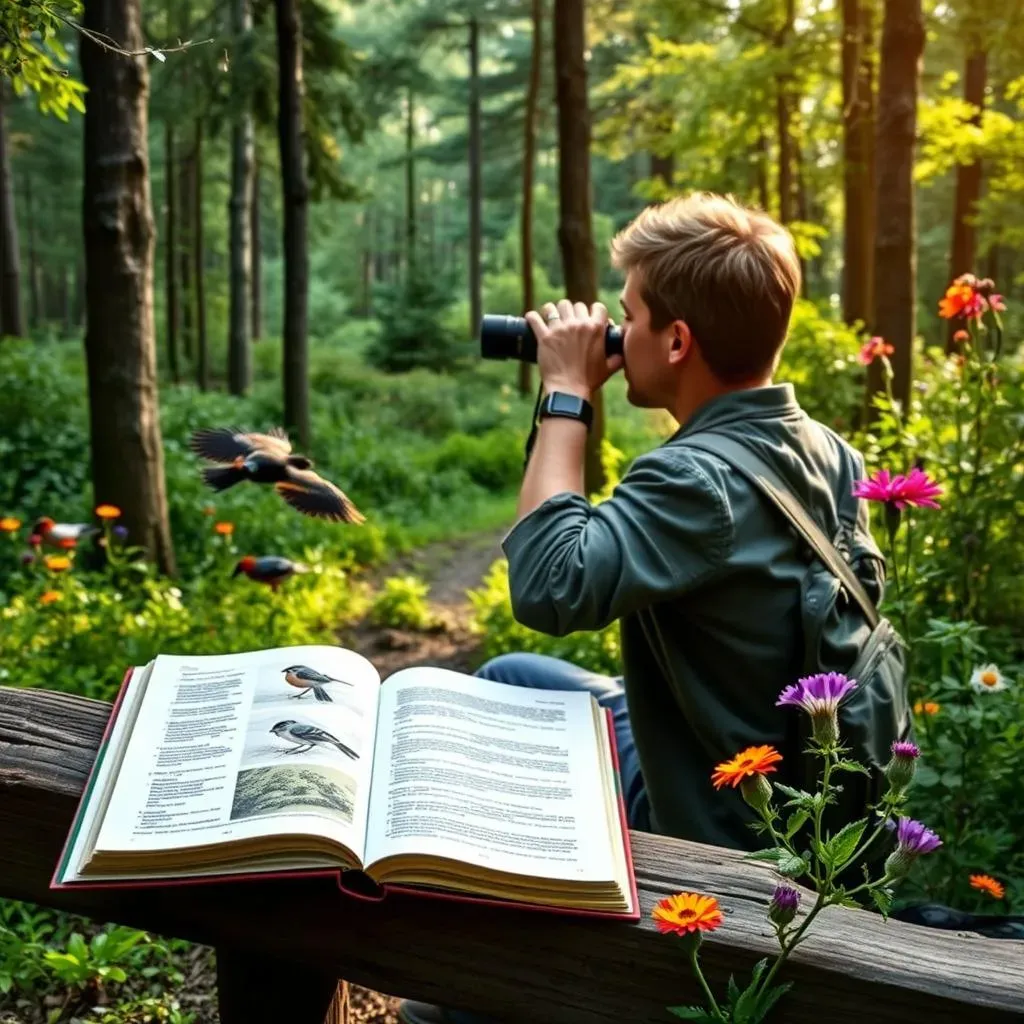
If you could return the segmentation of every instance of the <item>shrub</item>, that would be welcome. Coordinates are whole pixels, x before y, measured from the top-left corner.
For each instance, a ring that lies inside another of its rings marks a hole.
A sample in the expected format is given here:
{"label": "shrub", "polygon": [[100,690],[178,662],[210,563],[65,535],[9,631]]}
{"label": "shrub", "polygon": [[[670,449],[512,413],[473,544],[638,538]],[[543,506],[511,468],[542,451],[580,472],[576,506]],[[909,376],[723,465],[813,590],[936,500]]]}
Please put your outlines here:
{"label": "shrub", "polygon": [[413,574],[388,578],[374,600],[369,615],[372,622],[383,627],[426,631],[435,625],[436,619],[427,602],[429,586],[421,579]]}

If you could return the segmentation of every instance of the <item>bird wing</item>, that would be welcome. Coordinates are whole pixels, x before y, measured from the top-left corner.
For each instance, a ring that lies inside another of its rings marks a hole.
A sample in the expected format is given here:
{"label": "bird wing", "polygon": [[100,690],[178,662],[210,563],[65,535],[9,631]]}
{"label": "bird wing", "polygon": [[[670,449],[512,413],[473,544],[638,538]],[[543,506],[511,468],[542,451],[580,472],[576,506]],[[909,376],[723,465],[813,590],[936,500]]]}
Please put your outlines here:
{"label": "bird wing", "polygon": [[314,517],[357,524],[364,522],[365,518],[346,495],[340,489],[311,470],[299,470],[289,467],[287,480],[276,483],[275,488],[285,501],[300,512]]}
{"label": "bird wing", "polygon": [[290,727],[293,736],[314,742],[323,742],[340,743],[337,739],[329,733],[324,730],[314,726],[306,724],[301,724]]}
{"label": "bird wing", "polygon": [[300,678],[309,681],[319,683],[328,683],[333,681],[330,677],[318,671],[308,667],[301,667],[295,674]]}
{"label": "bird wing", "polygon": [[216,462],[229,463],[240,457],[245,457],[258,449],[285,458],[291,451],[291,445],[285,433],[278,428],[274,428],[267,434],[245,432],[230,428],[203,428],[194,432],[190,440],[190,446],[194,452],[209,460]]}
{"label": "bird wing", "polygon": [[293,563],[288,559],[278,556],[262,556],[256,559],[255,569],[256,573],[270,575],[282,575],[294,568]]}

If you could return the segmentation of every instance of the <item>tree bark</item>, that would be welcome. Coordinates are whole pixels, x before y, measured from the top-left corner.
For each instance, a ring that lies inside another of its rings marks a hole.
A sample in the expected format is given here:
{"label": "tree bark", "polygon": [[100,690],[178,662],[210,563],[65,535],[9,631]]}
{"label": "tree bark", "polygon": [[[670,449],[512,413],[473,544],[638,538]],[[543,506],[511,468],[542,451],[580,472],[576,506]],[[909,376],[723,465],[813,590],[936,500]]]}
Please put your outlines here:
{"label": "tree bark", "polygon": [[872,302],[874,213],[873,173],[874,123],[874,87],[871,54],[873,43],[870,3],[866,0],[843,0],[842,74],[844,173],[844,246],[842,303],[844,320],[852,325],[859,321],[868,326],[873,318]]}
{"label": "tree bark", "polygon": [[[906,405],[909,397],[912,369],[912,348],[916,327],[916,230],[913,170],[920,71],[925,39],[921,0],[885,0],[882,34],[875,156],[877,190],[874,275],[875,287],[874,330],[896,349],[891,359],[894,374],[893,394]],[[880,386],[881,361],[874,361],[868,386]]]}
{"label": "tree bark", "polygon": [[[981,159],[977,159],[970,164],[957,166],[949,277],[951,281],[964,273],[977,273],[975,266],[977,239],[976,227],[972,221],[976,205],[981,198],[983,171]],[[974,40],[967,55],[964,78],[964,100],[974,107],[975,112],[971,119],[971,124],[980,125],[984,106],[987,75],[987,52]],[[947,350],[952,351],[957,347],[952,336],[963,324],[950,319],[947,323]]]}
{"label": "tree bark", "polygon": [[308,390],[308,245],[307,220],[309,191],[305,161],[304,96],[302,48],[301,0],[275,0],[279,75],[279,140],[283,198],[284,299],[283,349],[284,417],[286,426],[295,431],[298,445],[309,447],[310,433]]}
{"label": "tree bark", "polygon": [[206,322],[205,287],[205,262],[203,220],[203,162],[202,155],[203,133],[203,122],[201,118],[195,120],[193,184],[194,189],[193,213],[194,217],[193,240],[193,261],[196,322],[196,379],[200,390],[209,390],[209,355]]}
{"label": "tree bark", "polygon": [[180,334],[185,357],[191,364],[195,358],[195,313],[192,265],[192,251],[194,247],[194,229],[195,217],[193,209],[195,194],[195,154],[187,145],[179,161],[178,182],[178,215],[179,219],[178,240],[178,275],[180,286]]}
{"label": "tree bark", "polygon": [[[87,362],[94,500],[118,505],[131,543],[142,546],[162,571],[173,574],[175,567],[169,526],[159,414],[152,298],[154,231],[150,199],[148,148],[148,75],[146,58],[116,55],[83,38],[80,45],[82,75],[89,99],[84,119],[83,223],[86,260],[86,358]],[[85,28],[132,52],[143,50],[140,0],[86,0],[83,21]]]}
{"label": "tree bark", "polygon": [[482,243],[481,120],[479,61],[479,22],[475,16],[469,19],[469,106],[468,117],[469,237],[470,335],[475,338],[479,329],[482,317]]}
{"label": "tree bark", "polygon": [[[521,238],[522,303],[524,313],[534,308],[535,300],[533,284],[533,199],[537,117],[541,78],[541,64],[543,56],[542,9],[543,0],[531,0],[532,40],[531,57],[525,110],[522,179]],[[519,366],[519,390],[521,394],[529,394],[532,389],[531,363],[520,361]]]}
{"label": "tree bark", "polygon": [[414,96],[411,87],[407,92],[406,119],[405,199],[406,205],[405,242],[406,281],[408,286],[415,274],[417,242],[417,209],[415,185],[415,170],[414,147],[415,143]]}
{"label": "tree bark", "polygon": [[664,156],[653,153],[650,156],[650,176],[660,178],[667,187],[671,188],[673,184],[675,163],[674,154],[670,153]]}
{"label": "tree bark", "polygon": [[[553,26],[558,117],[559,167],[559,222],[558,233],[567,298],[590,305],[597,300],[597,266],[591,219],[590,148],[591,128],[587,83],[584,0],[555,0]],[[600,490],[605,482],[601,458],[601,442],[604,430],[603,402],[601,392],[593,395],[594,418],[587,440],[585,467],[585,489],[588,495]]]}
{"label": "tree bark", "polygon": [[768,180],[769,144],[767,136],[762,129],[759,133],[756,158],[757,172],[757,187],[760,207],[765,212],[770,211],[770,198]]}
{"label": "tree bark", "polygon": [[[787,72],[776,75],[776,116],[779,145],[779,171],[778,178],[779,200],[779,219],[784,225],[793,220],[794,183],[793,178],[793,145],[791,124],[793,113],[792,78]],[[795,25],[795,0],[785,0],[785,21],[776,40],[778,48],[785,50],[790,43]]]}
{"label": "tree bark", "polygon": [[[254,139],[253,118],[249,109],[247,93],[240,78],[240,70],[236,66],[233,82],[235,88],[236,112],[232,130],[232,177],[229,207],[230,233],[230,279],[228,365],[228,382],[230,393],[237,395],[246,395],[251,385],[250,321],[251,315],[252,264],[253,260],[251,230],[253,199],[253,165]],[[232,0],[232,27],[239,53],[247,53],[251,44],[253,21],[249,0]]]}
{"label": "tree bark", "polygon": [[72,335],[73,325],[72,292],[71,278],[72,274],[70,267],[65,266],[62,272],[61,281],[61,314],[63,329],[62,333],[64,338],[68,338]]}
{"label": "tree bark", "polygon": [[36,240],[36,213],[30,175],[26,175],[24,181],[25,190],[27,235],[28,249],[28,279],[30,304],[29,325],[32,329],[38,329],[45,318],[45,312],[43,294],[42,269],[40,265]]}
{"label": "tree bark", "polygon": [[25,328],[21,296],[21,277],[19,244],[13,184],[6,133],[4,103],[7,84],[0,78],[0,336],[22,337],[25,333]]}
{"label": "tree bark", "polygon": [[260,164],[254,146],[251,219],[251,334],[253,343],[262,337],[263,318],[262,307],[262,278],[261,274],[262,260],[260,214]]}
{"label": "tree bark", "polygon": [[165,182],[166,198],[165,221],[166,228],[165,261],[166,348],[170,375],[174,384],[180,383],[180,372],[178,348],[178,329],[179,309],[177,289],[177,219],[176,198],[177,186],[175,160],[175,138],[173,124],[168,118],[165,122]]}

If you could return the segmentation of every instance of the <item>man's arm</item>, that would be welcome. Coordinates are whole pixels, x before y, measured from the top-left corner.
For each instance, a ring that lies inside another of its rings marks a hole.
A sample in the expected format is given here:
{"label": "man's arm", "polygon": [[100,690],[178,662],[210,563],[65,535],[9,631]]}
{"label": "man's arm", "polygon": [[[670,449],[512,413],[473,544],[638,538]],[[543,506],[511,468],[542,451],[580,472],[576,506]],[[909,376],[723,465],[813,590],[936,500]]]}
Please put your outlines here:
{"label": "man's arm", "polygon": [[[522,519],[554,495],[567,492],[584,496],[584,469],[587,428],[582,422],[564,417],[549,417],[540,423],[531,455],[524,476],[517,507],[517,519]],[[580,389],[574,393],[589,401],[591,396]]]}

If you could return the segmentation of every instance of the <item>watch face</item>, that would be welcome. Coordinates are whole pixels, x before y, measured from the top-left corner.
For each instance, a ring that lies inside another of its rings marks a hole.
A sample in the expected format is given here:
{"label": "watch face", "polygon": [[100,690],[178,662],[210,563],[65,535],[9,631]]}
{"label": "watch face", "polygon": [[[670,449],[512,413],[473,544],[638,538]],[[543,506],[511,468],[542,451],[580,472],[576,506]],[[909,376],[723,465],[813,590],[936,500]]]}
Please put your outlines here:
{"label": "watch face", "polygon": [[551,396],[551,401],[550,405],[551,411],[556,413],[574,415],[578,416],[582,414],[583,405],[583,401],[580,397],[555,391]]}

